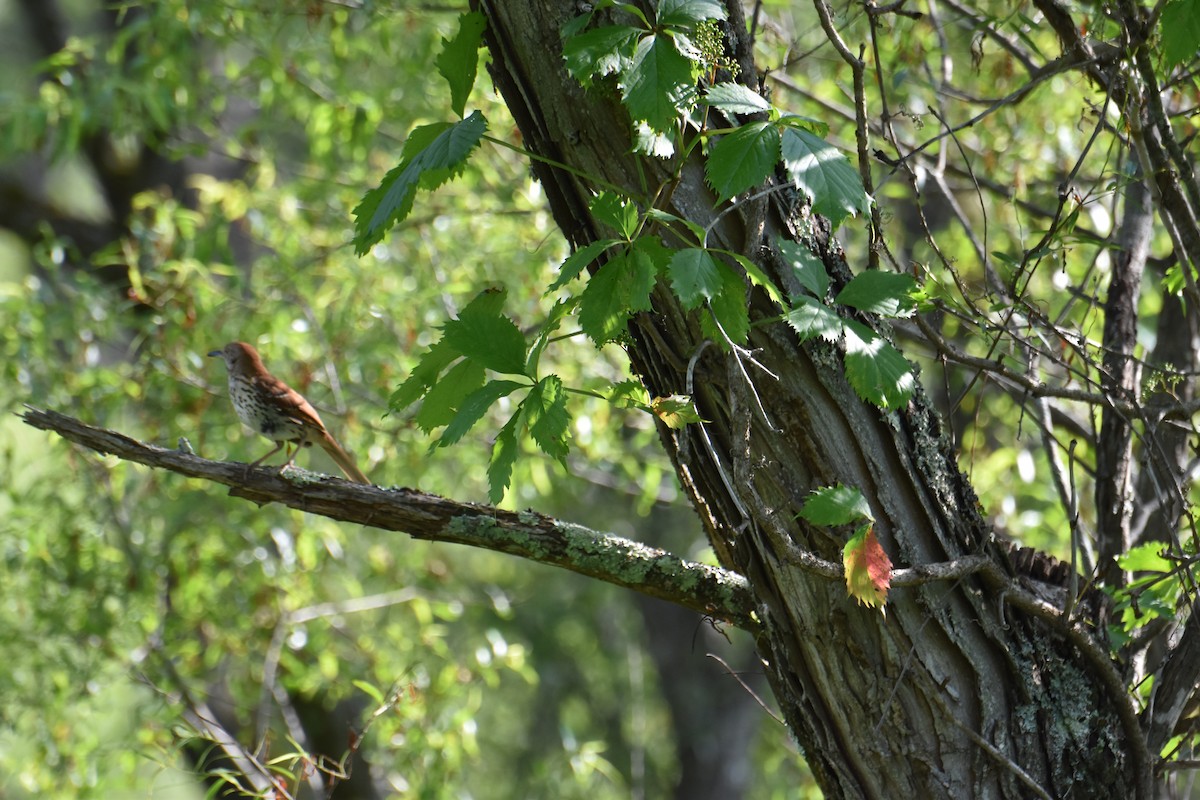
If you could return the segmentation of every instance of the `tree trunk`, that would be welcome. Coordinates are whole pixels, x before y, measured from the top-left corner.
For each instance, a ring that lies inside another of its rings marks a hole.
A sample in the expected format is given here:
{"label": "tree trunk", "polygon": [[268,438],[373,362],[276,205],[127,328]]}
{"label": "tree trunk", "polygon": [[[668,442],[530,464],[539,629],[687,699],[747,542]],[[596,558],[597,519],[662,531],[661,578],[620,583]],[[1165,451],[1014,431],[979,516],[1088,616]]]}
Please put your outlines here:
{"label": "tree trunk", "polygon": [[[825,344],[801,344],[782,323],[759,325],[752,330],[748,354],[734,355],[704,341],[697,318],[660,287],[653,311],[634,318],[627,346],[632,365],[653,395],[692,394],[705,423],[680,430],[661,429],[661,438],[724,566],[746,574],[757,602],[759,654],[785,718],[827,797],[1130,797],[1147,795],[1151,771],[1136,718],[1116,671],[1087,637],[1051,614],[1035,614],[992,572],[892,589],[885,614],[855,605],[843,585],[800,565],[801,553],[837,561],[846,532],[815,527],[796,519],[801,504],[812,488],[839,483],[856,487],[868,498],[880,541],[898,567],[945,562],[970,554],[984,554],[1011,575],[1005,549],[995,542],[930,404],[919,391],[905,410],[888,414],[860,400],[846,382],[839,349]],[[534,0],[477,3],[487,19],[492,74],[532,152],[637,194],[641,186],[669,180],[666,162],[632,154],[627,114],[604,89],[585,92],[564,70],[559,28],[579,11],[577,5]],[[755,261],[786,291],[793,287],[772,244],[779,236],[797,239],[800,231],[782,206],[748,203],[717,221],[708,244],[741,252]],[[534,161],[558,225],[575,247],[604,235],[588,212],[589,184],[575,175]],[[708,227],[716,217],[715,198],[703,181],[703,156],[697,149],[665,203],[665,210]],[[818,220],[804,239],[823,259],[836,281],[849,275],[838,246]],[[760,291],[749,293],[752,321],[763,321],[780,313]],[[730,24],[729,43],[742,65],[749,64],[744,25]]]}

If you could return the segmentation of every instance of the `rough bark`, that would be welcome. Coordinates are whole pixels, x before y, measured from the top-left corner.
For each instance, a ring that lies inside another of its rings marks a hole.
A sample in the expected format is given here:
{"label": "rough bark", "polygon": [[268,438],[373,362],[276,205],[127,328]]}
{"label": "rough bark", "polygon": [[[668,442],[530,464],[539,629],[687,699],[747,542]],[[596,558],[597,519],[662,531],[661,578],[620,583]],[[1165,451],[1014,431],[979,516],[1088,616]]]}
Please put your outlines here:
{"label": "rough bark", "polygon": [[[749,348],[762,369],[705,341],[696,319],[660,290],[654,308],[631,324],[628,351],[633,367],[653,394],[692,393],[706,424],[678,431],[662,430],[662,439],[724,565],[747,575],[764,629],[757,645],[774,693],[821,786],[829,797],[1101,797],[1149,795],[1150,766],[1132,708],[1111,665],[1093,655],[1065,622],[1032,617],[979,576],[893,591],[886,616],[854,605],[842,587],[801,566],[800,552],[836,560],[845,535],[799,523],[795,514],[810,489],[839,482],[860,488],[870,501],[880,539],[898,566],[917,565],[981,553],[1005,570],[1005,557],[978,512],[973,492],[958,469],[933,410],[920,393],[899,413],[885,413],[860,401],[846,383],[839,353],[829,345],[801,346],[783,325],[763,325],[753,330]],[[477,4],[487,17],[492,76],[533,152],[636,194],[644,183],[668,180],[663,162],[631,156],[628,117],[603,91],[586,93],[564,72],[558,30],[577,10],[574,5],[531,1]],[[709,245],[739,251],[755,259],[785,289],[790,285],[770,244],[777,235],[799,235],[784,209],[774,206],[759,213],[725,215],[713,226]],[[602,234],[586,210],[591,186],[574,174],[534,162],[559,226],[576,246]],[[708,227],[718,215],[696,153],[665,200],[665,209]],[[835,275],[847,275],[839,249],[817,226],[807,240]],[[751,292],[752,318],[761,322],[777,313],[764,296]]]}

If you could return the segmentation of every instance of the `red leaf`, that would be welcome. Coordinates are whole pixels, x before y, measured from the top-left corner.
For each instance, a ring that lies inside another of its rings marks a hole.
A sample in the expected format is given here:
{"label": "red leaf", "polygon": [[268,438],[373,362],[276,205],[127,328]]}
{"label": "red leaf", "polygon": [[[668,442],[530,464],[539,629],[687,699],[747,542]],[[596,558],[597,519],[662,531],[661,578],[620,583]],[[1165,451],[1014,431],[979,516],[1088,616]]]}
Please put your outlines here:
{"label": "red leaf", "polygon": [[892,573],[892,563],[880,544],[871,526],[864,526],[853,535],[844,547],[843,561],[848,592],[860,602],[870,607],[881,607],[886,600]]}

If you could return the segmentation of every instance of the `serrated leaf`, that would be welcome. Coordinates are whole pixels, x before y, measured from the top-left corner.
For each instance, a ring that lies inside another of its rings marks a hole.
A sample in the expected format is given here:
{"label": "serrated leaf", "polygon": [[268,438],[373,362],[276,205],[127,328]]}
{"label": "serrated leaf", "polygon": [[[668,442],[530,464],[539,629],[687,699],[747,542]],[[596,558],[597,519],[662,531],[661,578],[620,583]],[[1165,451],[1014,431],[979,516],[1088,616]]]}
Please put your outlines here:
{"label": "serrated leaf", "polygon": [[607,225],[623,235],[627,239],[631,239],[637,231],[638,223],[638,210],[636,204],[624,197],[610,191],[603,191],[592,200],[589,207],[596,220]]}
{"label": "serrated leaf", "polygon": [[884,409],[893,409],[901,407],[907,403],[915,388],[915,377],[911,365],[890,343],[857,321],[845,320],[843,328],[846,345],[845,365],[847,379],[860,397]]}
{"label": "serrated leaf", "polygon": [[813,200],[813,210],[827,217],[835,229],[846,217],[868,212],[870,200],[863,188],[860,177],[840,150],[807,130],[785,127],[782,136],[781,150],[784,167],[788,177]]}
{"label": "serrated leaf", "polygon": [[622,74],[622,99],[634,121],[644,121],[654,130],[661,133],[668,131],[682,108],[691,104],[695,97],[696,64],[679,53],[669,35],[662,34],[643,37],[638,43],[629,66]]}
{"label": "serrated leaf", "polygon": [[644,386],[639,382],[629,378],[614,385],[611,389],[607,398],[609,403],[619,408],[635,408],[645,410],[649,410],[650,397]]}
{"label": "serrated leaf", "polygon": [[645,121],[636,121],[633,126],[633,152],[642,153],[657,158],[663,159],[671,157],[675,151],[674,142],[671,135],[654,130]]}
{"label": "serrated leaf", "polygon": [[389,399],[389,409],[392,413],[401,411],[422,397],[434,383],[443,370],[461,355],[441,338],[424,353],[408,377],[393,393]]}
{"label": "serrated leaf", "polygon": [[695,238],[697,244],[703,243],[705,236],[704,228],[695,222],[657,208],[650,208],[647,212],[647,217],[652,220],[659,222],[670,224],[680,224],[686,227]]}
{"label": "serrated leaf", "polygon": [[850,539],[844,547],[843,554],[843,563],[848,593],[861,603],[869,607],[882,607],[886,599],[892,575],[892,562],[879,543],[872,526],[864,524]]}
{"label": "serrated leaf", "polygon": [[703,97],[702,102],[726,112],[736,114],[751,114],[769,110],[771,106],[763,97],[747,87],[737,83],[729,82],[723,82],[708,88]]}
{"label": "serrated leaf", "polygon": [[521,388],[528,388],[528,384],[505,380],[492,380],[465,397],[459,405],[457,411],[433,446],[438,447],[449,447],[457,442],[482,418],[495,402]]}
{"label": "serrated leaf", "polygon": [[915,310],[915,303],[912,294],[916,287],[916,283],[912,276],[876,270],[868,270],[854,277],[837,295],[834,302],[864,311],[890,317],[899,317],[910,316]]}
{"label": "serrated leaf", "polygon": [[802,244],[781,238],[777,242],[782,255],[792,268],[796,279],[819,300],[824,300],[829,286],[830,280],[824,264],[818,256]]}
{"label": "serrated leaf", "polygon": [[536,377],[541,355],[550,340],[553,333],[557,331],[565,317],[576,308],[578,301],[574,296],[558,302],[553,306],[549,315],[539,328],[537,335],[526,359],[524,374],[532,378]]}
{"label": "serrated leaf", "polygon": [[436,381],[426,394],[421,407],[415,417],[415,422],[426,433],[450,423],[465,398],[483,385],[485,378],[485,369],[479,362],[462,359]]}
{"label": "serrated leaf", "polygon": [[723,5],[716,0],[662,0],[659,4],[657,14],[657,21],[659,25],[675,25],[691,27],[695,23],[710,19],[716,19],[723,20],[727,18],[727,12]]}
{"label": "serrated leaf", "polygon": [[800,115],[790,114],[784,114],[778,120],[779,124],[809,131],[818,137],[823,138],[827,136],[829,128],[828,123],[820,120]]}
{"label": "serrated leaf", "polygon": [[564,44],[564,57],[568,72],[585,87],[590,86],[594,77],[620,73],[630,64],[641,29],[630,26],[619,25],[601,27],[567,38]]}
{"label": "serrated leaf", "polygon": [[740,254],[728,251],[716,251],[727,255],[740,265],[745,270],[753,285],[761,287],[765,290],[773,302],[783,304],[783,295],[763,270],[755,262]]}
{"label": "serrated leaf", "polygon": [[559,269],[559,275],[549,288],[547,293],[562,287],[573,280],[603,252],[620,241],[616,239],[605,239],[592,242],[578,249],[564,260]]}
{"label": "serrated leaf", "polygon": [[649,309],[649,293],[653,286],[656,270],[648,258],[635,256],[636,248],[631,248],[624,253],[612,258],[590,278],[580,298],[580,325],[584,332],[598,346],[617,338],[624,332],[627,322],[634,312]]}
{"label": "serrated leaf", "polygon": [[412,208],[414,195],[418,188],[433,189],[461,172],[471,151],[478,145],[487,127],[487,121],[478,110],[457,123],[438,123],[414,129],[404,147],[400,163],[385,176],[379,187],[369,191],[355,209],[355,252],[361,256],[381,240],[388,229],[408,216]]}
{"label": "serrated leaf", "polygon": [[763,183],[772,172],[780,156],[780,136],[777,127],[765,122],[751,122],[723,137],[712,146],[706,163],[707,181],[718,192],[718,201],[722,202],[750,188]]}
{"label": "serrated leaf", "polygon": [[482,34],[486,27],[486,19],[482,13],[475,11],[460,14],[458,34],[451,40],[443,39],[441,51],[435,61],[438,71],[450,86],[452,107],[457,115],[461,117],[464,113],[466,102],[476,77],[478,61],[478,50],[482,43]]}
{"label": "serrated leaf", "polygon": [[567,442],[570,417],[566,409],[566,394],[561,379],[554,375],[550,375],[538,382],[525,399],[524,406],[531,437],[541,450],[564,466],[569,450]]}
{"label": "serrated leaf", "polygon": [[488,469],[489,499],[492,504],[498,504],[503,500],[505,492],[510,483],[513,467],[519,452],[517,437],[517,429],[522,413],[518,410],[500,430],[494,443]]}
{"label": "serrated leaf", "polygon": [[706,249],[699,248],[687,248],[676,252],[671,258],[667,268],[673,290],[685,308],[692,310],[721,291],[722,283],[717,263]]}
{"label": "serrated leaf", "polygon": [[863,521],[874,521],[868,502],[859,489],[838,484],[834,486],[819,488],[813,491],[805,501],[799,513],[800,517],[815,525],[828,526],[843,525]]}
{"label": "serrated leaf", "polygon": [[1161,16],[1162,51],[1168,69],[1195,56],[1200,45],[1200,0],[1175,0],[1166,5]]}
{"label": "serrated leaf", "polygon": [[650,404],[651,411],[670,429],[680,429],[689,424],[703,421],[695,408],[691,398],[683,395],[671,395],[666,397],[656,397]]}
{"label": "serrated leaf", "polygon": [[1170,572],[1173,568],[1173,564],[1159,553],[1165,548],[1163,542],[1151,542],[1133,548],[1124,554],[1117,557],[1117,562],[1121,569],[1130,572],[1152,572],[1163,573]]}
{"label": "serrated leaf", "polygon": [[801,342],[818,337],[830,342],[835,342],[841,337],[843,330],[843,321],[836,312],[813,298],[799,295],[796,299],[797,305],[784,314],[784,319],[797,333]]}
{"label": "serrated leaf", "polygon": [[[721,289],[708,303],[713,318],[701,317],[702,331],[724,350],[730,349],[726,336],[734,344],[740,345],[745,344],[750,328],[745,283],[743,277],[727,266],[718,262],[718,270],[721,280]],[[719,325],[719,330],[713,323],[714,318]]]}
{"label": "serrated leaf", "polygon": [[525,337],[513,321],[500,314],[476,313],[467,308],[463,310],[459,317],[446,323],[444,327],[444,339],[467,358],[476,361],[488,369],[502,373],[523,374],[526,361]]}

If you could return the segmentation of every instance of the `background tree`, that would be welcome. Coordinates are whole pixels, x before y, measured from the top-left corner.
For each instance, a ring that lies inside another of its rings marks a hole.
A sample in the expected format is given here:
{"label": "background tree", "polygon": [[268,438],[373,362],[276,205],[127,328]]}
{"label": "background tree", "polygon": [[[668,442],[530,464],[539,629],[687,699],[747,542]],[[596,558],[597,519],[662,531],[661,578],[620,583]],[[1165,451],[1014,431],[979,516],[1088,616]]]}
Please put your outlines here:
{"label": "background tree", "polygon": [[[569,318],[596,344],[618,339],[648,394],[573,360],[581,351],[521,344],[522,364],[504,355],[509,327],[496,305],[452,304],[441,355],[432,347],[392,402],[425,399],[414,420],[450,444],[504,393],[488,470],[493,499],[561,475],[517,456],[521,425],[550,457],[566,462],[567,411],[583,444],[624,406],[647,408],[722,566],[747,576],[755,601],[757,645],[775,696],[826,793],[840,795],[1148,796],[1167,759],[1190,754],[1185,708],[1192,691],[1190,452],[1196,314],[1179,299],[1194,291],[1195,189],[1187,148],[1195,37],[1186,38],[1194,3],[1177,1],[1153,10],[1126,4],[1100,12],[1045,3],[1000,19],[977,7],[815,9],[814,32],[782,9],[760,9],[746,22],[739,8],[704,2],[606,10],[593,19],[538,5],[481,6],[493,77],[516,122],[556,221],[577,250],[555,282],[561,303],[545,318],[535,310],[546,280],[510,294],[504,315],[537,321],[523,342],[549,342]],[[377,245],[387,226],[410,212],[407,188],[443,182],[483,133],[476,115],[409,135],[400,166],[359,208],[359,248],[388,263],[404,236]],[[295,269],[275,277],[288,310],[311,308],[298,332],[324,330],[314,309],[370,308],[396,270],[338,282],[318,304]],[[204,306],[189,284],[145,303],[143,265],[203,274],[186,258],[140,259],[134,224],[120,254],[137,305],[174,315]],[[874,536],[897,565],[886,617],[847,600],[836,555],[870,562],[859,597],[887,588]],[[1050,560],[997,542],[952,454],[956,444],[1000,527],[1075,560],[1083,581]],[[853,105],[837,107],[837,71],[799,81],[782,73],[813,60],[789,58],[819,27],[814,53],[836,52]],[[446,49],[455,110],[465,113],[461,36]],[[840,130],[854,141],[861,181],[820,138]],[[783,91],[801,92],[820,107],[809,120],[784,114]],[[155,355],[196,352],[158,320]],[[841,512],[808,502],[810,489],[838,484],[857,490],[819,496],[846,501]],[[197,574],[198,611],[208,608],[220,559]],[[869,212],[866,228],[841,227],[853,270],[830,231],[855,211]],[[929,400],[888,340],[888,330],[909,359],[921,359]],[[276,260],[299,250],[291,237],[257,237]],[[1153,350],[1139,355],[1139,318],[1157,314]],[[773,104],[762,99],[755,55],[772,66]],[[307,88],[335,111],[347,92],[310,82]],[[464,185],[476,188],[496,162],[475,156]],[[248,206],[222,183],[203,183],[237,211]],[[485,368],[524,375],[516,388],[485,378]],[[43,259],[60,266],[70,250],[49,239]],[[564,403],[563,387],[584,391],[594,405]],[[588,265],[594,275],[577,294],[569,279]],[[435,340],[419,325],[409,353]],[[460,136],[448,150],[429,146],[445,132]],[[235,637],[201,655],[237,653]],[[275,88],[303,70],[285,69],[265,85]],[[327,22],[323,6],[309,6],[309,24]],[[933,406],[941,402],[950,428],[944,437]],[[1164,272],[1145,294],[1147,264]],[[871,520],[856,533],[830,523]],[[917,294],[899,276],[912,271],[921,280]],[[284,717],[301,706],[276,694]],[[157,628],[152,643],[184,641]],[[372,353],[361,329],[352,350]],[[331,26],[329,45],[350,40]]]}

